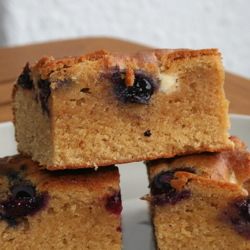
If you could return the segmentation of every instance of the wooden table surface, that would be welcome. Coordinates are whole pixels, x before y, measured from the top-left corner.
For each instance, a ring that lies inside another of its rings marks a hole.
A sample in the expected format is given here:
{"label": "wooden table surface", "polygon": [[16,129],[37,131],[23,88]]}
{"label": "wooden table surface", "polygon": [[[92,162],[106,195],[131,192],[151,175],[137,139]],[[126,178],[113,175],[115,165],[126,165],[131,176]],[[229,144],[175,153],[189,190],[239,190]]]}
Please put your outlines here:
{"label": "wooden table surface", "polygon": [[[9,48],[0,48],[0,122],[12,120],[11,105],[11,94],[13,83],[21,71],[24,64],[28,61],[32,63],[44,55],[52,55],[55,57],[59,57],[75,55],[80,55],[94,50],[103,49],[107,49],[113,51],[120,51],[131,52],[139,50],[148,49],[149,47],[131,42],[110,38],[101,37],[99,38],[87,38],[71,40],[58,41],[39,44],[22,46]],[[230,113],[245,114],[250,115],[250,80],[244,78],[228,72],[226,73],[225,86],[226,95],[230,102]]]}

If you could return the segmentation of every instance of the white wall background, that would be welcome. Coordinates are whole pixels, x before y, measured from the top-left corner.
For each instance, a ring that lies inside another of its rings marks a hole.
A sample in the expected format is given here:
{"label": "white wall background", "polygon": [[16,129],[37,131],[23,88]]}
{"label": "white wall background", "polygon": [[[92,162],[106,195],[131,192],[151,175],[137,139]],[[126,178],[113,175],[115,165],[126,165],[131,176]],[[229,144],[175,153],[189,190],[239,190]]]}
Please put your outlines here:
{"label": "white wall background", "polygon": [[220,48],[224,56],[224,63],[227,69],[244,76],[250,77],[250,0],[211,0],[207,1],[197,0],[105,0],[43,0],[39,1],[33,0],[0,0],[0,46],[8,46],[65,38],[72,38],[86,36],[97,36],[101,35],[118,37],[140,42],[157,47],[177,48],[182,47],[195,48],[216,47]]}

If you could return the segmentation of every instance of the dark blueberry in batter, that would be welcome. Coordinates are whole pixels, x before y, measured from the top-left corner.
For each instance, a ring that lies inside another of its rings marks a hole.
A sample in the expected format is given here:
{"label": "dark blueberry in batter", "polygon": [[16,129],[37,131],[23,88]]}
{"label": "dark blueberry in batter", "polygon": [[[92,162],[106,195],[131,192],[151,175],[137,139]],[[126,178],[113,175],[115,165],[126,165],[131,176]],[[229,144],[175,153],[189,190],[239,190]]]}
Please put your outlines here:
{"label": "dark blueberry in batter", "polygon": [[182,200],[188,198],[192,195],[191,194],[190,190],[183,190],[178,192],[175,188],[171,186],[171,181],[174,177],[174,174],[178,171],[183,171],[193,173],[195,173],[194,169],[189,167],[185,167],[181,168],[178,168],[173,170],[165,171],[162,172],[155,176],[152,181],[150,185],[151,191],[151,193],[153,196],[152,204],[157,205],[171,204],[173,205]]}
{"label": "dark blueberry in batter", "polygon": [[174,178],[174,174],[179,171],[183,171],[191,173],[195,173],[195,171],[193,168],[189,167],[184,167],[182,168],[177,168],[172,170],[166,171],[164,171],[155,176],[152,181],[150,185],[151,191],[152,194],[155,195],[170,192],[174,189],[173,188],[170,184],[170,181]]}
{"label": "dark blueberry in batter", "polygon": [[17,199],[22,198],[30,198],[35,197],[36,193],[36,191],[34,187],[34,186],[27,184],[17,184],[19,185],[14,185],[11,189],[12,196]]}
{"label": "dark blueberry in batter", "polygon": [[151,131],[150,130],[146,130],[144,133],[144,136],[149,137],[152,135]]}
{"label": "dark blueberry in batter", "polygon": [[22,88],[27,89],[32,89],[33,87],[33,82],[30,77],[30,73],[31,73],[29,66],[29,63],[27,63],[23,69],[23,71],[19,77],[18,76],[17,84],[21,86]]}
{"label": "dark blueberry in batter", "polygon": [[231,207],[230,206],[226,212],[226,214],[230,214],[229,215],[230,220],[233,225],[235,230],[240,234],[248,239],[250,239],[250,197],[248,196],[247,198],[243,198],[239,199],[233,203]]}
{"label": "dark blueberry in batter", "polygon": [[[11,217],[8,217],[3,214],[0,212],[0,220],[3,220],[7,222],[10,227],[13,227],[17,225],[18,223],[16,219]],[[0,204],[0,206],[0,211],[2,208]]]}
{"label": "dark blueberry in batter", "polygon": [[107,197],[106,204],[106,209],[112,213],[117,214],[115,215],[120,215],[122,210],[122,207],[121,196],[120,192],[117,192],[111,196]]}
{"label": "dark blueberry in batter", "polygon": [[34,197],[21,197],[17,198],[11,197],[7,200],[1,203],[2,207],[3,205],[4,215],[8,218],[16,218],[25,216],[30,215],[32,215],[42,207],[44,202],[44,197],[42,196],[38,196]]}
{"label": "dark blueberry in batter", "polygon": [[135,78],[133,86],[127,86],[125,83],[125,71],[120,71],[117,67],[117,69],[113,71],[111,78],[111,79],[114,84],[115,93],[120,100],[126,103],[137,103],[146,104],[148,103],[156,88],[156,81],[150,76],[146,73],[142,71],[137,70],[136,72],[135,70]]}
{"label": "dark blueberry in batter", "polygon": [[239,212],[240,217],[245,220],[250,222],[250,197],[249,197],[245,199],[242,199],[236,202],[235,205]]}
{"label": "dark blueberry in batter", "polygon": [[45,80],[42,79],[38,80],[38,87],[40,91],[39,93],[39,97],[42,109],[45,112],[49,115],[50,111],[49,113],[48,101],[51,93],[50,87],[50,83],[51,84],[49,80]]}
{"label": "dark blueberry in batter", "polygon": [[165,171],[167,172],[162,172],[155,176],[152,181],[150,185],[151,191],[151,192],[153,195],[157,195],[165,193],[175,192],[175,189],[171,186],[170,182],[173,178],[174,176],[174,172],[172,171]]}
{"label": "dark blueberry in batter", "polygon": [[45,193],[41,194],[37,194],[37,193],[34,186],[27,184],[18,184],[11,187],[11,195],[5,200],[0,202],[0,218],[6,220],[9,225],[13,225],[18,224],[16,220],[25,216],[34,214],[44,207],[46,203],[47,198],[46,200],[47,195]]}

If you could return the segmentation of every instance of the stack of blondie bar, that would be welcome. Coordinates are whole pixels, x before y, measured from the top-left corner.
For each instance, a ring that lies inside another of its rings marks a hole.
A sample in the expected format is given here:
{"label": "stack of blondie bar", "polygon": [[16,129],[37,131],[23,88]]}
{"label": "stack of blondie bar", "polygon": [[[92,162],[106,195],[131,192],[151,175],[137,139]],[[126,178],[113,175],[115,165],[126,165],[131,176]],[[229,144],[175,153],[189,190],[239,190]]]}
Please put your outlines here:
{"label": "stack of blondie bar", "polygon": [[229,249],[237,244],[243,249],[250,248],[250,244],[246,236],[250,230],[250,201],[247,190],[250,173],[250,156],[243,144],[236,137],[229,138],[228,102],[225,97],[223,86],[224,82],[224,73],[220,54],[217,49],[194,50],[179,49],[181,50],[160,50],[146,51],[135,54],[122,54],[100,51],[78,57],[73,57],[57,60],[52,57],[44,57],[34,65],[26,64],[14,87],[13,96],[14,125],[19,155],[4,158],[0,162],[0,235],[0,241],[2,249],[121,249],[121,212],[122,208],[119,184],[119,171],[113,164],[142,161],[147,162],[151,193],[144,197],[150,204],[158,249],[200,249],[209,245],[214,249]]}

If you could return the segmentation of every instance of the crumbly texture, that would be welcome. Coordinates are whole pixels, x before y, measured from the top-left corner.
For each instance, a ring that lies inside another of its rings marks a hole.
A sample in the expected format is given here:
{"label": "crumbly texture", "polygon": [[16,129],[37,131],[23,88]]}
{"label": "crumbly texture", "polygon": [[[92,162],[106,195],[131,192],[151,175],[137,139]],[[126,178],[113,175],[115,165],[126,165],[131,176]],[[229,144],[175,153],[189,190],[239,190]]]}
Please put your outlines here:
{"label": "crumbly texture", "polygon": [[[151,194],[145,197],[151,205],[152,220],[154,227],[156,241],[158,249],[164,250],[175,249],[243,249],[250,249],[250,227],[248,186],[247,184],[250,177],[250,154],[242,143],[236,138],[232,138],[236,145],[235,150],[221,153],[206,153],[175,158],[148,162],[148,173],[151,189]],[[237,206],[239,200],[244,202]],[[246,205],[246,210],[242,209],[243,205]],[[242,178],[243,170],[246,175]]]}
{"label": "crumbly texture", "polygon": [[103,166],[112,164],[171,157],[178,155],[208,151],[213,152],[232,148],[233,144],[228,140],[228,102],[225,98],[223,87],[224,81],[224,73],[220,54],[215,48],[206,50],[163,50],[147,51],[133,55],[117,54],[101,51],[79,57],[67,58],[58,61],[50,57],[42,58],[38,63],[31,67],[27,65],[18,80],[13,92],[14,102],[13,106],[16,138],[19,151],[30,156],[41,165],[51,170],[73,168]]}
{"label": "crumbly texture", "polygon": [[99,171],[91,170],[60,171],[50,172],[46,170],[39,170],[37,163],[18,154],[17,156],[0,159],[0,241],[1,249],[108,249],[121,249],[121,221],[120,217],[121,207],[119,196],[119,173],[117,167],[109,167]]}

